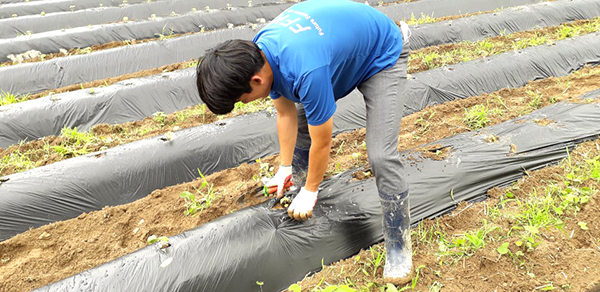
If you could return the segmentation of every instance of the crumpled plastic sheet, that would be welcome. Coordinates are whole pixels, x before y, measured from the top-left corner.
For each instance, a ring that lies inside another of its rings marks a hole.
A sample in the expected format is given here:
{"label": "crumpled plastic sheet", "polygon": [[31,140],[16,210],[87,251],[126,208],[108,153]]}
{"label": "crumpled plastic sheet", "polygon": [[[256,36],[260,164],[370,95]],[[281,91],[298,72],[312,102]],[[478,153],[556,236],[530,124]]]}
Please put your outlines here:
{"label": "crumpled plastic sheet", "polygon": [[[90,54],[64,57],[38,62],[0,68],[0,74],[5,75],[0,80],[0,89],[15,94],[36,93],[41,91],[130,73],[197,58],[204,50],[199,48],[210,48],[223,40],[236,38],[251,40],[255,34],[264,25],[258,24],[254,31],[250,28],[225,29],[205,34],[195,34],[170,39],[160,42],[149,42],[107,50],[94,52]],[[430,25],[423,25],[411,38],[422,41],[412,43],[423,45],[428,45],[423,39],[439,39],[438,35],[451,35],[458,40],[470,40],[466,37],[473,37],[473,31],[467,30],[463,33],[449,26],[435,27],[435,29],[426,29]],[[410,13],[417,13],[422,10],[420,2],[407,3],[409,8],[402,10],[395,9],[391,6],[377,7],[384,13],[394,20],[410,17]],[[530,26],[518,26],[525,23],[513,21],[504,17],[495,17],[491,19],[504,19],[504,23],[497,26],[508,25],[523,30],[530,29]],[[460,13],[459,8],[455,7],[453,11],[449,10],[435,13],[436,17],[442,13],[451,14]],[[84,66],[80,64],[96,64],[95,70],[89,70],[89,66]],[[418,37],[426,31],[427,37]],[[548,21],[554,23],[562,19]],[[572,15],[562,18],[571,19]],[[122,64],[116,67],[111,64]],[[412,49],[418,48],[411,44]],[[31,80],[30,76],[38,77]],[[563,3],[561,0],[553,3]],[[506,5],[511,3],[502,3]]]}
{"label": "crumpled plastic sheet", "polygon": [[[8,3],[10,4],[11,3],[20,3],[25,1],[23,0],[5,0],[1,3],[5,4]],[[35,1],[40,1],[38,0],[32,0]]]}
{"label": "crumpled plastic sheet", "polygon": [[[273,154],[278,150],[275,116],[274,112],[265,111],[258,113],[240,116],[193,128],[172,132],[170,138],[166,135],[143,140],[10,175],[0,178],[0,240],[4,240],[27,230],[31,227],[76,217],[83,212],[88,212],[101,209],[105,206],[126,204],[146,196],[154,190],[189,181],[199,176],[198,170],[207,175],[217,171],[233,167],[245,162],[252,162],[258,158]],[[362,100],[362,96],[354,92],[338,108],[336,118],[356,109],[357,100]],[[334,135],[349,131],[358,127],[356,118],[352,120],[335,118]]]}
{"label": "crumpled plastic sheet", "polygon": [[[50,31],[32,35],[25,38],[6,39],[0,40],[0,62],[8,61],[6,56],[10,54],[18,54],[34,49],[43,53],[57,52],[61,48],[69,49],[79,47],[86,47],[96,44],[108,42],[150,38],[164,30],[168,32],[181,33],[200,31],[199,26],[203,25],[205,29],[213,29],[222,28],[227,24],[242,25],[248,23],[255,23],[258,18],[272,19],[285,9],[293,4],[288,3],[278,5],[247,8],[231,11],[220,11],[208,14],[201,11],[184,15],[151,21],[120,23],[75,28],[63,31]],[[501,3],[491,0],[423,0],[412,3],[403,3],[386,7],[396,15],[402,15],[406,18],[410,18],[411,13],[417,13],[426,12],[430,14],[434,12],[436,16],[443,16],[474,11],[486,10],[515,5],[532,4],[538,2],[534,0],[506,0]]]}
{"label": "crumpled plastic sheet", "polygon": [[57,52],[61,49],[81,48],[115,41],[124,41],[134,39],[138,40],[157,37],[157,34],[176,34],[192,32],[199,32],[203,26],[206,30],[225,28],[229,23],[235,26],[251,23],[256,23],[258,18],[272,19],[292,4],[280,4],[278,5],[253,7],[234,10],[223,10],[207,12],[200,10],[173,17],[159,18],[155,21],[151,20],[105,24],[71,28],[63,30],[35,33],[29,36],[10,39],[0,39],[0,62],[8,61],[8,54],[17,54],[32,50],[36,50],[42,53],[50,53]]}
{"label": "crumpled plastic sheet", "polygon": [[[409,113],[418,111],[428,105],[439,104],[459,98],[478,95],[508,87],[520,87],[531,81],[556,76],[564,76],[580,69],[586,65],[600,65],[600,33],[594,33],[578,37],[558,41],[550,45],[542,45],[512,52],[495,55],[481,59],[461,63],[423,72],[413,75],[417,84],[422,83],[427,84],[426,91],[421,91],[418,96],[425,96],[425,99],[408,99],[405,105]],[[451,78],[452,82],[445,82]]]}
{"label": "crumpled plastic sheet", "polygon": [[[353,182],[350,170],[323,183],[312,220],[301,222],[291,220],[284,210],[269,210],[270,202],[236,212],[170,238],[171,247],[162,250],[155,244],[105,264],[41,288],[36,291],[72,291],[76,290],[111,291],[249,291],[257,290],[257,281],[263,282],[261,291],[280,291],[312,272],[320,270],[322,263],[327,264],[355,255],[358,251],[382,240],[382,217],[374,179]],[[460,134],[430,144],[452,147],[449,157],[441,161],[422,159],[418,153],[404,151],[402,158],[410,187],[409,193],[412,222],[440,215],[456,208],[456,202],[482,200],[490,188],[510,184],[523,176],[525,172],[541,168],[565,158],[576,144],[600,137],[600,106],[596,103],[566,103],[562,102],[544,108],[522,117],[477,131]],[[541,117],[556,122],[546,126],[535,123]],[[491,143],[485,141],[486,137],[493,134],[499,137],[498,141]],[[600,89],[581,98],[598,98]],[[511,153],[511,144],[516,145],[518,152]]]}
{"label": "crumpled plastic sheet", "polygon": [[477,15],[470,17],[456,19],[449,21],[419,25],[411,28],[412,34],[409,45],[412,50],[448,43],[455,43],[466,40],[475,41],[490,37],[543,27],[554,26],[573,21],[585,19],[592,19],[600,16],[600,0],[584,0],[582,1],[563,1],[543,2],[539,4],[509,8],[490,14]]}
{"label": "crumpled plastic sheet", "polygon": [[[36,1],[32,0],[26,2],[22,0],[17,1],[3,0],[0,9],[0,19],[11,17],[14,13],[19,16],[40,14],[42,12],[50,13],[55,12],[62,12],[71,11],[71,6],[75,5],[74,10],[79,10],[91,8],[108,7],[120,6],[121,7],[134,4],[148,3],[148,0],[128,0],[125,5],[122,0],[46,0],[44,1],[40,0]],[[224,1],[220,0],[203,0],[197,2],[196,6],[191,6],[203,10],[205,6],[214,7],[223,5]],[[370,0],[369,3],[373,6],[379,5],[379,1],[375,0]],[[237,4],[237,0],[232,1],[227,1],[233,6],[242,6]],[[381,2],[386,3],[395,2],[395,0],[387,0]],[[257,5],[262,2],[253,1],[252,5]],[[151,2],[164,1],[170,1],[168,0],[155,0]],[[177,5],[172,5],[174,9],[178,9]],[[249,3],[245,1],[246,6]],[[239,4],[245,4],[241,2]]]}
{"label": "crumpled plastic sheet", "polygon": [[[0,19],[12,17],[13,14],[17,14],[17,16],[33,15],[40,14],[43,12],[47,13],[70,11],[72,6],[75,5],[74,10],[78,10],[92,8],[107,7],[111,7],[123,5],[123,0],[43,0],[24,2],[26,1],[12,2],[10,3],[3,0],[0,9]],[[147,0],[127,0],[128,5],[138,4],[147,2]],[[167,1],[165,0],[154,0],[157,1]],[[216,2],[220,0],[212,0]]]}
{"label": "crumpled plastic sheet", "polygon": [[[156,137],[106,150],[99,158],[97,153],[64,161],[4,177],[9,180],[0,186],[0,241],[28,229],[52,222],[76,217],[81,213],[100,209],[106,205],[123,204],[144,197],[153,190],[189,180],[198,176],[196,168],[207,173],[235,166],[278,151],[275,126],[275,117],[255,120],[255,114],[234,119],[255,131],[232,130],[229,135],[236,136],[236,142],[221,144],[220,136],[205,138],[206,129],[214,126],[202,126],[173,133],[175,137],[191,135],[192,139],[179,142],[175,138],[167,149]],[[583,64],[600,61],[600,37],[596,34],[558,42],[554,45],[538,47],[493,57],[485,60],[468,62],[454,66],[416,74],[409,84],[405,115],[419,110],[428,105],[471,96],[504,88],[521,86],[532,80],[553,76],[565,75],[580,68]],[[337,133],[363,127],[365,123],[364,101],[355,90],[351,96],[341,99],[338,103],[334,124]],[[245,138],[260,142],[261,151],[244,146]],[[173,82],[185,86],[186,82],[173,78]],[[228,151],[238,154],[229,156],[221,156]],[[108,170],[119,169],[110,175],[105,174]],[[192,166],[181,165],[181,161],[188,161]],[[112,159],[112,157],[129,157],[133,159]],[[212,167],[212,163],[219,163],[221,167]],[[63,116],[74,116],[73,112]],[[56,179],[56,173],[63,174]],[[189,72],[189,79],[193,73]]]}
{"label": "crumpled plastic sheet", "polygon": [[[169,113],[201,102],[196,92],[194,77],[194,68],[141,79],[131,79],[109,87],[94,89],[94,95],[88,90],[84,90],[46,97],[31,101],[0,107],[0,147],[6,147],[22,140],[33,140],[50,135],[58,135],[63,127],[77,127],[81,130],[86,130],[98,123],[114,124],[141,119],[158,111]],[[520,51],[502,54],[491,57],[414,74],[406,93],[409,97],[406,104],[409,113],[420,110],[428,105],[494,91],[506,87],[519,87],[529,81],[548,77],[566,75],[580,68],[585,64],[594,64],[600,62],[600,38],[598,34],[559,41],[555,45],[534,47]],[[364,115],[364,109],[353,115]]]}
{"label": "crumpled plastic sheet", "polygon": [[[43,91],[87,82],[155,68],[165,65],[181,62],[201,57],[206,50],[227,39],[246,39],[251,40],[257,31],[247,27],[238,27],[233,29],[226,29],[199,34],[194,34],[158,42],[150,42],[104,50],[97,51],[90,54],[68,56],[35,63],[25,63],[13,66],[0,67],[0,89],[13,94],[37,93]],[[87,91],[75,91],[81,94]],[[103,89],[96,88],[93,90],[98,91]]]}
{"label": "crumpled plastic sheet", "polygon": [[[248,0],[221,1],[173,0],[163,0],[119,7],[95,8],[83,10],[71,11],[69,9],[56,13],[51,13],[12,18],[0,19],[0,39],[13,38],[19,35],[24,35],[28,31],[38,33],[52,31],[57,31],[62,29],[92,25],[104,24],[121,21],[126,17],[132,21],[145,21],[150,20],[153,14],[156,20],[168,19],[173,16],[172,13],[181,14],[191,13],[194,7],[197,11],[204,11],[206,5],[211,9],[218,9],[222,10],[227,8],[227,4],[231,5],[232,9],[236,9],[248,7]],[[280,4],[282,1],[274,0],[253,0],[251,5],[256,6]],[[170,31],[162,32],[159,30],[153,33],[161,33],[168,35]]]}

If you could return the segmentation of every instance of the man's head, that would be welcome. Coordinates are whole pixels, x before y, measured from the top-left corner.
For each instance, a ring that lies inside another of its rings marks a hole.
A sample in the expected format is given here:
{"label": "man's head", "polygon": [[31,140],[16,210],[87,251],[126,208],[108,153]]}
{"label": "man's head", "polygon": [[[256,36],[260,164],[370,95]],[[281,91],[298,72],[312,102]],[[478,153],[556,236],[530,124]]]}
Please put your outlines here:
{"label": "man's head", "polygon": [[270,68],[266,71],[265,60],[261,51],[254,42],[242,40],[228,40],[207,51],[204,57],[197,66],[197,85],[200,97],[212,112],[216,114],[225,114],[232,111],[236,102],[241,101],[246,103],[268,95],[270,90],[272,79]]}

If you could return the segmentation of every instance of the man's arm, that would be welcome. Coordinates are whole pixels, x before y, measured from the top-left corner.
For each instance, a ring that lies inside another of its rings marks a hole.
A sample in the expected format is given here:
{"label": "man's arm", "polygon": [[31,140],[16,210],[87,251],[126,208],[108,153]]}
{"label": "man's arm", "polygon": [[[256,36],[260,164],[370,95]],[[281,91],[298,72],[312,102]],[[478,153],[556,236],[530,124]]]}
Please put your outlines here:
{"label": "man's arm", "polygon": [[282,96],[273,100],[277,113],[277,125],[278,137],[280,145],[280,165],[291,165],[293,156],[294,149],[296,142],[298,126],[297,111],[295,104],[291,101]]}
{"label": "man's arm", "polygon": [[317,126],[309,126],[309,132],[312,142],[309,154],[309,167],[307,179],[305,185],[305,189],[312,192],[316,192],[319,186],[322,181],[328,165],[332,138],[333,117],[326,122]]}

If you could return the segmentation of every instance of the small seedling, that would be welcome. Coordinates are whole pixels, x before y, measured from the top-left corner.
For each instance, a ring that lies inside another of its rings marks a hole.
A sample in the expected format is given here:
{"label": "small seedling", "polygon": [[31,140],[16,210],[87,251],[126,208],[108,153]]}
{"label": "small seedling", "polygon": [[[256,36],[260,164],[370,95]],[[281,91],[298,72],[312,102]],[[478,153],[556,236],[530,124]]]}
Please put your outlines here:
{"label": "small seedling", "polygon": [[166,119],[167,115],[163,112],[157,112],[153,114],[153,119],[157,124],[158,122],[161,126],[165,126],[166,122]]}
{"label": "small seedling", "polygon": [[209,207],[216,196],[213,189],[213,185],[208,183],[205,177],[199,169],[198,171],[201,178],[202,182],[200,187],[196,189],[196,193],[202,197],[198,199],[195,194],[185,191],[180,194],[180,197],[184,198],[186,206],[186,210],[183,212],[187,216],[195,216],[197,212],[200,212],[204,210]]}
{"label": "small seedling", "polygon": [[411,18],[405,21],[407,24],[413,26],[426,23],[432,23],[437,21],[436,17],[435,19],[433,12],[431,15],[427,15],[423,13],[420,14],[422,15],[418,18],[415,17],[414,13],[411,13]]}
{"label": "small seedling", "polygon": [[429,111],[427,111],[421,114],[419,118],[415,121],[416,126],[419,128],[418,133],[416,138],[425,134],[430,130],[430,120],[435,116],[436,112],[433,110]]}
{"label": "small seedling", "polygon": [[268,179],[273,177],[274,175],[273,171],[274,167],[270,166],[268,162],[262,162],[260,158],[259,158],[254,161],[259,165],[259,170],[258,174],[253,175],[253,180],[257,182],[263,181],[264,178]]}
{"label": "small seedling", "polygon": [[167,25],[164,25],[162,29],[162,33],[160,33],[154,34],[159,37],[160,40],[164,40],[172,38],[176,35],[174,35],[174,31],[171,27],[169,34],[166,34],[167,29]]}
{"label": "small seedling", "polygon": [[543,95],[538,91],[533,91],[529,90],[525,92],[527,93],[526,102],[527,100],[529,106],[534,109],[539,109],[542,104],[542,97]]}
{"label": "small seedling", "polygon": [[169,242],[168,237],[164,236],[158,237],[155,235],[150,235],[152,236],[148,237],[147,242],[149,244],[159,243],[159,247],[162,249],[167,248],[171,246]]}
{"label": "small seedling", "polygon": [[500,255],[504,255],[510,253],[509,247],[509,243],[507,242],[503,243],[501,245],[497,250]]}

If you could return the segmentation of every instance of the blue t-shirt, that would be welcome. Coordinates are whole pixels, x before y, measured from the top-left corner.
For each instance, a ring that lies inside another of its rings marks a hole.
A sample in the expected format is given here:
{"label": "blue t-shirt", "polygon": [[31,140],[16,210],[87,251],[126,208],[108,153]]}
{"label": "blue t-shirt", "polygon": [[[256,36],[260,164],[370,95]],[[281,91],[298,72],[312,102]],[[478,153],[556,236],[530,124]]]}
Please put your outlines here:
{"label": "blue t-shirt", "polygon": [[310,0],[292,6],[279,15],[257,34],[253,40],[264,53],[273,70],[274,80],[270,94],[271,98],[276,99],[282,96],[294,102],[302,103],[306,111],[307,120],[310,125],[321,125],[332,117],[336,109],[335,101],[347,95],[359,85],[375,74],[394,65],[398,59],[402,50],[402,38],[400,30],[396,24],[381,12],[365,4],[344,0]]}

